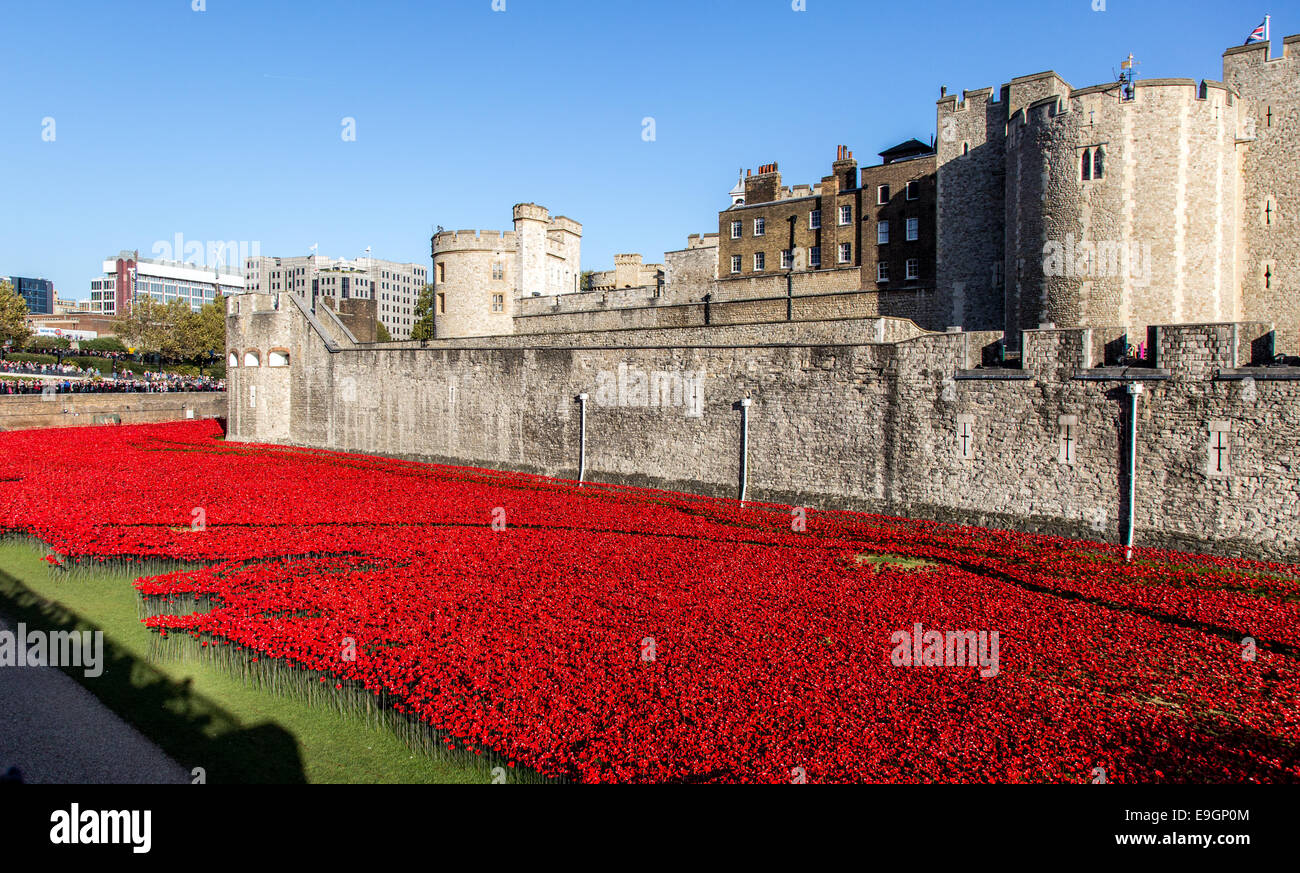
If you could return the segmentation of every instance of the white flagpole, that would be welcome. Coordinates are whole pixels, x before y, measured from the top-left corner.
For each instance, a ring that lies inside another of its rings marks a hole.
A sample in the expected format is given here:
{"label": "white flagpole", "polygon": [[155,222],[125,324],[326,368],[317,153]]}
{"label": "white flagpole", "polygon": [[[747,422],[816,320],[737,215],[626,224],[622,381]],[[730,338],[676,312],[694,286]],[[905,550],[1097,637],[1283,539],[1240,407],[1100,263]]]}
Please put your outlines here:
{"label": "white flagpole", "polygon": [[1271,42],[1270,22],[1271,16],[1266,13],[1265,24],[1265,42]]}

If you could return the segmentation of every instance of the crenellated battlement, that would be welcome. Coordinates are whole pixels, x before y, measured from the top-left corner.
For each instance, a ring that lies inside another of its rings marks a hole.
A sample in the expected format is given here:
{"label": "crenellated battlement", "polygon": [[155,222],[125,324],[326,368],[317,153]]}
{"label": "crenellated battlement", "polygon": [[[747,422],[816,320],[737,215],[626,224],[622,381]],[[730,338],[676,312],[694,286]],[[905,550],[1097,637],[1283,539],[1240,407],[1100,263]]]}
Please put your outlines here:
{"label": "crenellated battlement", "polygon": [[550,220],[550,229],[553,231],[562,231],[581,236],[583,227],[581,223],[565,216],[557,216]]}
{"label": "crenellated battlement", "polygon": [[993,96],[998,93],[992,86],[978,89],[962,91],[960,100],[956,94],[944,94],[937,102],[941,112],[964,112],[973,106],[980,108],[1000,102],[1000,96]]}
{"label": "crenellated battlement", "polygon": [[1175,121],[1186,105],[1191,112],[1204,114],[1214,119],[1220,107],[1235,107],[1238,97],[1233,88],[1221,82],[1183,78],[1165,78],[1136,82],[1132,99],[1120,99],[1122,83],[1108,83],[1071,90],[1067,95],[1053,94],[1037,99],[1011,113],[1007,123],[1009,133],[1026,127],[1057,122],[1079,114],[1086,116],[1085,124],[1093,124],[1118,112],[1131,111],[1174,98],[1179,108],[1160,109],[1151,117],[1164,116]]}
{"label": "crenellated battlement", "polygon": [[518,243],[515,231],[483,230],[456,230],[436,233],[433,238],[433,251],[435,255],[442,253],[461,251],[498,251],[504,249],[514,249]]}
{"label": "crenellated battlement", "polygon": [[1293,63],[1300,58],[1300,34],[1283,37],[1283,52],[1281,56],[1274,56],[1271,51],[1271,43],[1263,42],[1231,47],[1223,53],[1225,79],[1229,79],[1229,70],[1271,64]]}
{"label": "crenellated battlement", "polygon": [[547,208],[534,203],[518,203],[513,208],[513,217],[516,222],[523,220],[532,220],[550,223],[550,214]]}

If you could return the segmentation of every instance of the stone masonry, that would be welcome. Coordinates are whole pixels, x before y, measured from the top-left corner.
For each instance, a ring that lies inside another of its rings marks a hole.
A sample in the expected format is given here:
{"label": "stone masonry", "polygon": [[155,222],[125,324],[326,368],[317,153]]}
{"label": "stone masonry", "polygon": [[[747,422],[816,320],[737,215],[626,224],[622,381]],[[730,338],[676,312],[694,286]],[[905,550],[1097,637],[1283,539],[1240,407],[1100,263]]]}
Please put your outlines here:
{"label": "stone masonry", "polygon": [[[1300,560],[1300,516],[1294,505],[1300,482],[1300,368],[1250,366],[1272,326],[1266,323],[1182,325],[1154,329],[1152,367],[1126,369],[1105,366],[1109,347],[1125,338],[1122,328],[1023,331],[1023,369],[979,368],[1002,331],[919,334],[893,342],[752,342],[732,344],[701,326],[694,345],[676,337],[671,345],[541,345],[530,347],[363,346],[351,342],[325,309],[315,315],[293,295],[248,294],[230,304],[228,335],[242,365],[228,368],[230,439],[321,447],[575,478],[578,470],[578,394],[588,393],[587,471],[592,479],[735,497],[738,477],[739,400],[750,396],[750,498],[1045,531],[1114,542],[1125,523],[1127,398],[1123,383],[1140,379],[1147,389],[1139,401],[1135,523],[1137,543]],[[651,380],[703,372],[690,401],[597,404],[596,386],[614,374],[644,374]],[[244,366],[280,348],[284,367]]]}

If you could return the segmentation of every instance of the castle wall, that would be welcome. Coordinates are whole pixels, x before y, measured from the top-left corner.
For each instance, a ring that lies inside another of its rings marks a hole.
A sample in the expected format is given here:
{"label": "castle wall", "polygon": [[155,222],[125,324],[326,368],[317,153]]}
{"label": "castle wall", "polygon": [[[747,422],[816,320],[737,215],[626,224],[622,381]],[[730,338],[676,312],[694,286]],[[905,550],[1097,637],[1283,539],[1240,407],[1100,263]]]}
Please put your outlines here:
{"label": "castle wall", "polygon": [[719,248],[716,235],[703,240],[697,237],[692,246],[682,250],[666,252],[664,256],[664,297],[673,302],[687,302],[691,295],[699,296],[701,289],[709,287],[717,277]]}
{"label": "castle wall", "polygon": [[40,395],[0,395],[0,431],[40,428],[87,426],[109,422],[131,424],[225,417],[227,409],[226,394],[219,392],[171,392],[160,394],[59,394],[48,400]]}
{"label": "castle wall", "polygon": [[517,290],[520,296],[528,297],[536,291],[544,294],[552,292],[555,265],[548,264],[547,252],[549,213],[545,208],[532,204],[517,204],[514,208],[515,231],[519,242],[517,253]]}
{"label": "castle wall", "polygon": [[[510,333],[512,309],[517,293],[519,263],[518,256],[519,238],[517,232],[459,230],[436,233],[432,240],[435,333],[439,336],[477,336]],[[502,294],[502,307],[498,312],[493,309],[493,294]]]}
{"label": "castle wall", "polygon": [[[689,348],[343,348],[331,353],[300,307],[267,305],[227,322],[232,344],[277,343],[294,355],[281,400],[234,414],[250,387],[269,372],[234,369],[230,440],[281,442],[574,477],[578,467],[578,393],[588,393],[587,468],[592,479],[734,496],[737,488],[740,420],[735,402],[750,396],[749,497],[1013,527],[1115,540],[1123,527],[1125,394],[1113,371],[1093,371],[1108,335],[1075,330],[1027,332],[1023,372],[971,370],[1000,332],[931,334],[892,344],[719,345]],[[1139,403],[1136,525],[1138,542],[1300,559],[1300,516],[1293,512],[1300,462],[1300,371],[1287,378],[1243,380],[1232,366],[1265,326],[1206,326],[1162,328],[1159,366]],[[666,384],[704,374],[658,405],[636,391],[637,373]],[[1226,429],[1226,470],[1211,470],[1211,438]],[[1067,456],[1063,416],[1072,416]],[[269,413],[287,409],[283,427]]]}
{"label": "castle wall", "polygon": [[938,101],[936,189],[937,214],[936,259],[937,289],[939,297],[947,303],[944,323],[976,330],[1000,329],[1004,324],[1004,190],[1006,95],[999,100],[989,88],[964,93],[960,102],[954,94]]}
{"label": "castle wall", "polygon": [[[1140,334],[1150,324],[1229,320],[1238,317],[1239,305],[1235,278],[1236,102],[1224,87],[1210,84],[1202,90],[1191,80],[1157,80],[1139,83],[1133,101],[1120,100],[1118,86],[1104,86],[1039,100],[1013,115],[1008,126],[1006,180],[1006,263],[1011,266],[1007,297],[1007,331],[1014,332],[1048,322],[1062,325],[1123,324]],[[1085,178],[1081,157],[1103,154],[1102,177]]]}
{"label": "castle wall", "polygon": [[[609,292],[605,306],[599,292],[573,296],[585,299],[551,298],[533,303],[525,314],[514,318],[514,333],[522,335],[547,335],[565,332],[680,327],[758,322],[782,323],[788,316],[795,321],[889,317],[908,319],[931,331],[942,321],[942,306],[932,289],[901,290],[896,292],[853,291],[847,292],[820,292],[816,274],[795,274],[795,294],[787,299],[784,277],[744,280],[745,286],[733,290],[722,282],[716,283],[718,302],[669,303],[664,297],[654,297],[654,289],[627,289],[622,292]],[[744,297],[739,295],[750,289],[766,296]]]}
{"label": "castle wall", "polygon": [[900,341],[927,333],[909,320],[896,318],[835,318],[824,320],[743,323],[643,328],[626,328],[485,337],[474,337],[386,344],[389,349],[408,348],[500,348],[650,346],[681,347],[690,346],[833,343],[863,344]]}
{"label": "castle wall", "polygon": [[1224,56],[1224,81],[1241,93],[1238,132],[1243,141],[1241,164],[1242,171],[1241,208],[1237,230],[1241,241],[1239,279],[1243,292],[1243,317],[1274,320],[1278,326],[1278,348],[1300,352],[1300,262],[1296,254],[1300,249],[1300,175],[1296,171],[1296,159],[1300,152],[1300,35],[1285,38],[1283,57],[1271,58],[1267,43],[1229,49]]}

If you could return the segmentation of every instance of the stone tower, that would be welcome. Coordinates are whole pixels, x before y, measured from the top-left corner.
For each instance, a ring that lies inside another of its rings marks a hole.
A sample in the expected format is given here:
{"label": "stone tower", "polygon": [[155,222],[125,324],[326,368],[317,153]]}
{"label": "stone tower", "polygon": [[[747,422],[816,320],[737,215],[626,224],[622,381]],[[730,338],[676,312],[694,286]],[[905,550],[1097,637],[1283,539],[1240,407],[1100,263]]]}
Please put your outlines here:
{"label": "stone tower", "polygon": [[1123,81],[1076,89],[1052,72],[1020,77],[1001,87],[942,96],[938,103],[938,295],[953,308],[952,322],[969,328],[1004,329],[1012,346],[1022,331],[1050,322],[1058,327],[1125,326],[1136,344],[1148,325],[1255,320],[1276,323],[1278,346],[1292,352],[1300,341],[1300,297],[1293,254],[1299,241],[1295,204],[1300,196],[1297,127],[1300,123],[1300,37],[1287,37],[1283,58],[1270,58],[1267,43],[1230,49],[1224,54],[1224,82],[1171,79]]}
{"label": "stone tower", "polygon": [[1243,318],[1275,322],[1279,351],[1295,352],[1300,344],[1300,264],[1296,254],[1300,249],[1300,175],[1295,164],[1300,153],[1300,34],[1283,39],[1283,57],[1271,57],[1268,42],[1233,48],[1224,53],[1224,83],[1238,92],[1242,166],[1239,232],[1242,239],[1238,265],[1242,292]]}
{"label": "stone tower", "polygon": [[523,203],[514,205],[513,212],[515,234],[519,244],[516,258],[517,268],[517,290],[521,296],[529,296],[534,293],[545,294],[548,287],[547,252],[548,230],[550,222],[549,211],[544,207],[531,203]]}
{"label": "stone tower", "polygon": [[438,338],[513,334],[519,298],[577,292],[582,224],[560,215],[552,219],[547,208],[526,202],[513,208],[514,231],[473,230],[439,231],[432,237],[435,331]]}

